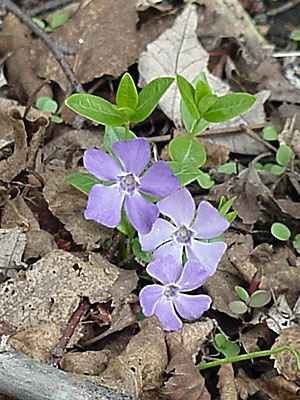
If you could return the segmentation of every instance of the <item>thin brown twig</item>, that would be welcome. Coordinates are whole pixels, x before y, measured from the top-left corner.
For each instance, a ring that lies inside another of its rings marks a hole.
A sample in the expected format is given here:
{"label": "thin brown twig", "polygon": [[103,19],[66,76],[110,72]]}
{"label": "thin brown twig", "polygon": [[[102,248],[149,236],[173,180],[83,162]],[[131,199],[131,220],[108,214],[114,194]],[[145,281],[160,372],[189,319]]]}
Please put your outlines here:
{"label": "thin brown twig", "polygon": [[50,11],[53,11],[67,5],[68,4],[73,2],[76,0],[53,0],[46,3],[36,7],[32,8],[25,13],[30,17],[33,17],[39,15],[44,14]]}
{"label": "thin brown twig", "polygon": [[263,128],[268,124],[266,123],[262,123],[258,124],[253,124],[227,127],[218,129],[210,129],[198,135],[198,137],[202,137],[209,136],[227,134],[238,133],[243,132],[245,127],[249,129],[254,130]]}
{"label": "thin brown twig", "polygon": [[53,54],[55,58],[60,65],[64,72],[71,85],[73,90],[78,93],[83,93],[85,92],[81,84],[75,75],[69,63],[65,57],[66,49],[62,46],[54,42],[42,29],[37,26],[32,19],[10,0],[2,0],[4,7],[19,19],[23,23],[33,32],[46,44]]}
{"label": "thin brown twig", "polygon": [[292,0],[282,5],[277,7],[270,10],[266,13],[269,16],[274,16],[280,13],[282,13],[300,4],[300,0]]}
{"label": "thin brown twig", "polygon": [[250,137],[259,142],[263,144],[268,148],[274,152],[278,151],[277,150],[276,148],[269,143],[263,139],[258,135],[251,129],[248,126],[244,125],[246,126],[242,126],[242,130]]}

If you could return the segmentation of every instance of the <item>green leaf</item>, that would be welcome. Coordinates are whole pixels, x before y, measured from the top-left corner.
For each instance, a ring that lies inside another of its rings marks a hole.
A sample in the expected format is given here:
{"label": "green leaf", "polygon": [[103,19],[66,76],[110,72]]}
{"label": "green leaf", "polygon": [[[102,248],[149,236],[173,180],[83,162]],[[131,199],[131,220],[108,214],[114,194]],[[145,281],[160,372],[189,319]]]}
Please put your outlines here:
{"label": "green leaf", "polygon": [[106,100],[100,97],[84,93],[80,93],[78,94],[74,94],[67,98],[65,102],[68,107],[72,110],[80,115],[100,124],[114,126],[119,126],[123,125],[124,121],[122,116],[115,106]]}
{"label": "green leaf", "polygon": [[265,140],[269,141],[273,141],[278,139],[278,133],[276,128],[274,124],[270,124],[263,128],[263,136]]}
{"label": "green leaf", "polygon": [[180,181],[181,186],[183,187],[194,181],[199,175],[200,170],[195,166],[190,164],[186,164],[181,162],[172,161],[167,164],[171,167],[174,174]]}
{"label": "green leaf", "polygon": [[63,123],[63,119],[60,117],[56,115],[51,115],[51,122],[58,124]]}
{"label": "green leaf", "polygon": [[281,145],[277,151],[276,154],[276,160],[279,165],[286,167],[290,161],[292,153],[292,151],[290,147],[285,145]]}
{"label": "green leaf", "polygon": [[287,226],[281,223],[276,222],[272,224],[271,229],[271,234],[276,238],[279,240],[283,241],[287,241],[290,239],[291,233],[291,232]]}
{"label": "green leaf", "polygon": [[161,77],[163,78],[158,78],[152,81],[144,87],[142,91],[138,94],[138,104],[134,114],[131,116],[130,121],[135,123],[140,122],[146,119],[152,112],[157,105],[159,101],[166,91],[173,82],[175,78],[167,77]]}
{"label": "green leaf", "polygon": [[265,169],[263,165],[264,164],[262,164],[258,162],[254,163],[254,168],[258,170],[264,170]]}
{"label": "green leaf", "polygon": [[133,241],[133,252],[137,258],[147,263],[150,263],[152,260],[152,252],[147,252],[147,253],[142,251],[140,243],[137,237]]}
{"label": "green leaf", "polygon": [[300,246],[300,234],[297,234],[295,237],[295,241],[294,239],[293,244],[294,248],[299,248]]}
{"label": "green leaf", "polygon": [[195,91],[192,85],[182,76],[177,74],[176,77],[177,85],[181,95],[183,101],[192,118],[196,119],[200,119],[200,115],[194,100],[194,93]]}
{"label": "green leaf", "polygon": [[224,164],[220,166],[219,165],[218,171],[219,173],[230,174],[236,174],[237,172],[237,166],[235,162],[231,162]]}
{"label": "green leaf", "polygon": [[226,339],[223,334],[218,333],[215,336],[216,349],[226,356],[226,358],[233,357],[237,356],[238,355],[240,351],[240,347],[235,343],[226,340]]}
{"label": "green leaf", "polygon": [[216,102],[217,100],[217,96],[215,95],[206,95],[199,101],[198,105],[198,109],[201,115],[204,115],[206,111],[210,109]]}
{"label": "green leaf", "polygon": [[201,79],[197,82],[194,95],[194,99],[197,106],[199,109],[199,103],[203,98],[204,97],[208,95],[213,95],[213,93],[207,82]]}
{"label": "green leaf", "polygon": [[93,175],[88,173],[83,173],[77,172],[71,174],[64,178],[62,182],[64,183],[68,183],[70,184],[83,193],[87,195],[88,195],[92,187],[96,184],[103,183]]}
{"label": "green leaf", "polygon": [[180,108],[181,118],[186,130],[189,134],[193,134],[193,136],[197,135],[201,133],[207,129],[210,124],[209,122],[204,120],[203,118],[201,119],[196,119],[196,120],[191,116],[186,107],[183,101],[181,101],[180,106]]}
{"label": "green leaf", "polygon": [[206,152],[204,147],[199,141],[189,137],[185,136],[181,137],[178,137],[172,140],[169,145],[169,153],[172,161],[178,161],[183,163],[195,165],[197,167],[204,165],[206,161]]}
{"label": "green leaf", "polygon": [[251,295],[249,303],[249,306],[255,308],[262,307],[269,303],[271,299],[271,296],[269,292],[265,290],[257,290]]}
{"label": "green leaf", "polygon": [[64,24],[70,18],[69,14],[68,14],[64,12],[62,12],[54,14],[51,18],[50,26],[52,29],[56,29],[60,26]]}
{"label": "green leaf", "polygon": [[289,38],[295,41],[300,41],[300,29],[298,28],[296,29],[295,29],[290,33]]}
{"label": "green leaf", "polygon": [[243,314],[247,312],[248,311],[248,307],[247,306],[244,302],[240,301],[234,301],[230,303],[229,302],[229,307],[232,312],[236,314]]}
{"label": "green leaf", "polygon": [[226,198],[223,196],[222,195],[220,202],[219,207],[218,205],[218,210],[221,215],[225,217],[229,210],[232,206],[237,197],[238,196],[235,196],[230,199],[226,201]]}
{"label": "green leaf", "polygon": [[201,188],[202,187],[204,189],[209,189],[213,186],[215,182],[211,179],[209,175],[205,173],[200,170],[199,171],[199,176],[197,177],[197,181]]}
{"label": "green leaf", "polygon": [[220,333],[219,333],[217,334],[216,334],[214,339],[215,339],[216,346],[217,350],[220,350],[226,343],[226,339],[224,335]]}
{"label": "green leaf", "polygon": [[116,104],[121,107],[126,107],[134,111],[136,108],[138,104],[138,95],[136,87],[134,82],[132,78],[129,73],[125,73],[122,78],[118,87],[118,89],[116,95]]}
{"label": "green leaf", "polygon": [[[125,140],[125,128],[123,127],[112,127],[107,125],[105,128],[105,133],[103,141],[104,146],[107,152],[113,155],[112,146],[114,143],[120,140]],[[135,134],[131,131],[129,131],[129,140],[133,140],[137,138]]]}
{"label": "green leaf", "polygon": [[271,166],[270,171],[272,174],[277,175],[281,175],[286,171],[286,167],[278,165],[275,165],[275,164]]}
{"label": "green leaf", "polygon": [[233,211],[229,213],[224,217],[228,220],[229,223],[232,223],[234,221],[238,214],[237,211]]}
{"label": "green leaf", "polygon": [[240,286],[235,286],[235,291],[242,301],[247,302],[249,297],[249,295],[247,291],[247,290]]}
{"label": "green leaf", "polygon": [[57,111],[58,107],[58,106],[57,102],[51,99],[50,97],[46,96],[41,96],[36,100],[35,107],[39,109],[47,112],[54,113]]}
{"label": "green leaf", "polygon": [[202,117],[206,120],[210,122],[219,122],[228,120],[237,116],[241,114],[247,110],[253,105],[256,100],[254,96],[247,93],[230,93],[220,97],[218,97],[216,102]]}
{"label": "green leaf", "polygon": [[134,236],[136,231],[135,230],[130,223],[126,214],[126,213],[123,206],[122,208],[121,215],[121,220],[119,224],[116,228],[122,233],[127,236],[131,239],[133,239]]}
{"label": "green leaf", "polygon": [[46,25],[46,23],[42,20],[36,17],[33,17],[32,19],[41,29],[45,29]]}

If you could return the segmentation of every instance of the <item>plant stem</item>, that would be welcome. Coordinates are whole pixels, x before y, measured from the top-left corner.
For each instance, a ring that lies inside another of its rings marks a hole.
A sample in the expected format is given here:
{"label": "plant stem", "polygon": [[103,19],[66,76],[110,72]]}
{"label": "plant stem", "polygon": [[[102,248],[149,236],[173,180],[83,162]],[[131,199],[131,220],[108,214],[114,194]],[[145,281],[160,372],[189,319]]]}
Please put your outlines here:
{"label": "plant stem", "polygon": [[129,124],[130,124],[129,122],[125,122],[125,140],[129,140]]}
{"label": "plant stem", "polygon": [[210,362],[198,365],[198,371],[206,369],[229,363],[233,363],[235,362],[247,360],[255,358],[268,356],[279,353],[280,352],[286,350],[290,351],[294,356],[296,360],[297,366],[297,368],[300,372],[300,359],[298,353],[293,349],[289,346],[283,346],[270,350],[260,351],[247,354],[240,355],[235,357],[230,357],[223,359]]}
{"label": "plant stem", "polygon": [[121,261],[125,260],[127,258],[128,254],[126,246],[126,242],[127,236],[123,233],[121,231],[120,236],[120,255]]}

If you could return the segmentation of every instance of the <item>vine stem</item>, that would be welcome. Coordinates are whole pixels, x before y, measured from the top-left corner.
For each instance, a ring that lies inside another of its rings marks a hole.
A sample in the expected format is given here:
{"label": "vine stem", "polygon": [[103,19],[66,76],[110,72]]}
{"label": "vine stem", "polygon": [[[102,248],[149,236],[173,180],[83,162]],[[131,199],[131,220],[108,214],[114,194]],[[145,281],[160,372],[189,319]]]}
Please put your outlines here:
{"label": "vine stem", "polygon": [[290,351],[292,353],[296,360],[297,366],[298,371],[300,371],[300,359],[298,353],[293,349],[289,346],[285,345],[287,346],[283,346],[270,350],[260,351],[247,354],[240,355],[235,357],[230,357],[223,359],[210,362],[198,365],[198,371],[203,370],[205,369],[214,367],[225,364],[230,363],[252,359],[260,357],[264,357],[279,353],[280,352],[286,350]]}
{"label": "vine stem", "polygon": [[129,140],[129,124],[131,123],[127,122],[125,124],[125,140]]}

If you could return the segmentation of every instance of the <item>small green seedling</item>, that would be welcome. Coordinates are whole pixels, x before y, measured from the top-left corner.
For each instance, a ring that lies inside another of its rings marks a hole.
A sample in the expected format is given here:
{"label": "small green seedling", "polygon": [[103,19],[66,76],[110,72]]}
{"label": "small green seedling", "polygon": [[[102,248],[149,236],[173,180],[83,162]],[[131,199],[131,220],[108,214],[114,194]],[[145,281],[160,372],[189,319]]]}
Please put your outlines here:
{"label": "small green seedling", "polygon": [[42,96],[37,99],[35,103],[35,107],[40,110],[51,113],[51,121],[58,124],[63,122],[63,121],[59,116],[55,115],[56,112],[58,108],[58,106],[57,102],[52,99],[51,98],[46,96]]}
{"label": "small green seedling", "polygon": [[226,358],[232,357],[236,357],[240,352],[240,346],[237,344],[233,342],[229,341],[227,341],[224,335],[220,333],[219,333],[215,335],[215,343],[214,345],[217,351],[221,352]]}
{"label": "small green seedling", "polygon": [[[282,223],[276,222],[272,224],[271,229],[271,234],[277,239],[281,241],[285,241],[287,242],[289,241],[291,236],[291,232],[289,228],[284,224]],[[300,246],[300,233],[296,234],[296,235],[292,244],[294,248],[299,248]]]}
{"label": "small green seedling", "polygon": [[219,213],[224,217],[231,223],[233,222],[237,215],[237,211],[233,211],[229,212],[233,204],[237,197],[235,196],[228,200],[223,196],[222,196],[220,200],[220,202],[218,208]]}
{"label": "small green seedling", "polygon": [[289,38],[295,41],[300,41],[300,28],[296,28],[298,29],[294,29],[290,34]]}
{"label": "small green seedling", "polygon": [[276,128],[274,124],[269,124],[263,128],[263,136],[265,140],[270,141],[276,141],[278,138],[278,133]]}
{"label": "small green seedling", "polygon": [[281,175],[285,172],[287,167],[290,162],[292,155],[292,150],[289,146],[283,145],[281,145],[277,151],[276,154],[276,160],[277,164],[271,163],[267,163],[264,165],[260,163],[255,163],[254,166],[256,169],[269,171],[275,175]]}
{"label": "small green seedling", "polygon": [[69,14],[68,14],[64,12],[60,12],[53,15],[50,20],[50,23],[48,24],[43,20],[36,17],[33,18],[33,20],[39,27],[47,32],[52,32],[62,25],[66,22],[67,22],[70,17]]}
{"label": "small green seedling", "polygon": [[255,290],[250,297],[247,290],[240,286],[235,286],[235,291],[241,300],[234,301],[229,304],[229,308],[233,313],[241,315],[251,311],[251,308],[259,308],[264,306],[270,302],[271,296],[269,292],[265,290]]}
{"label": "small green seedling", "polygon": [[237,172],[237,166],[236,162],[229,162],[225,164],[219,166],[218,171],[220,173],[228,174],[229,175],[238,173]]}

